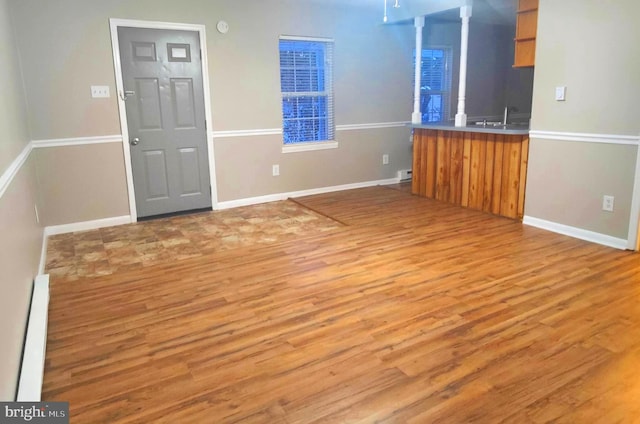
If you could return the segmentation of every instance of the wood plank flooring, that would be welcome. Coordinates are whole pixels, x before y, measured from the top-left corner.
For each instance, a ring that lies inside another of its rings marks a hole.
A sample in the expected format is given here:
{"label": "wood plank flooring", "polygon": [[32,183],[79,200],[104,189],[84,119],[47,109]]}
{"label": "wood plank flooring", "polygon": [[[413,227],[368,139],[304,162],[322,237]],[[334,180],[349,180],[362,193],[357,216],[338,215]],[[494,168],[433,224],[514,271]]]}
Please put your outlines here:
{"label": "wood plank flooring", "polygon": [[515,221],[415,196],[385,187],[375,187],[295,199],[299,204],[345,224],[334,230],[216,251],[200,256],[101,276],[72,279],[53,278],[43,400],[70,401],[72,423],[374,423],[541,423],[545,422],[594,423],[640,422],[640,255],[603,247],[525,226]]}

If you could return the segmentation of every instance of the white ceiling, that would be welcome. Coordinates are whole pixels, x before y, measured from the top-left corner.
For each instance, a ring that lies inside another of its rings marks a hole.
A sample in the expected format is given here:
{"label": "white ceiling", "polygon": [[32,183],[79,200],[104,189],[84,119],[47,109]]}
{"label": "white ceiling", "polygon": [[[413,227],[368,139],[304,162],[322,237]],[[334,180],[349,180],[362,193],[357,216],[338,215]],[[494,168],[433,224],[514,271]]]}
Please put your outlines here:
{"label": "white ceiling", "polygon": [[[517,0],[473,0],[472,16],[471,19],[475,21],[504,25],[515,25],[517,6]],[[459,13],[456,9],[434,15],[434,17],[450,20],[459,20]]]}
{"label": "white ceiling", "polygon": [[[481,22],[505,25],[515,25],[517,5],[517,0],[473,0],[473,5],[472,20]],[[362,6],[368,6],[378,8],[382,14],[384,5],[384,0],[321,0],[325,3],[338,3]],[[419,9],[420,5],[426,5],[430,2],[436,2],[439,0],[398,0],[400,5],[400,9]],[[457,8],[451,10],[430,15],[435,18],[445,20],[459,20],[459,13]],[[387,0],[388,11],[393,12],[392,7],[395,0]]]}

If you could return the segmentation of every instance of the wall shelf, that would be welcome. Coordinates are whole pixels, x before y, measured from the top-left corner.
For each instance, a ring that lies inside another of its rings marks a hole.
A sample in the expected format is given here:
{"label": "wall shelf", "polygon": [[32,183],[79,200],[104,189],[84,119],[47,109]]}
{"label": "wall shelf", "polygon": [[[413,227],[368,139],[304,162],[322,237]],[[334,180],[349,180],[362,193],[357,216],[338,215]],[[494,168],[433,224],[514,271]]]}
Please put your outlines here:
{"label": "wall shelf", "polygon": [[537,29],[538,5],[538,0],[519,0],[516,24],[514,67],[532,67],[535,63],[535,53]]}

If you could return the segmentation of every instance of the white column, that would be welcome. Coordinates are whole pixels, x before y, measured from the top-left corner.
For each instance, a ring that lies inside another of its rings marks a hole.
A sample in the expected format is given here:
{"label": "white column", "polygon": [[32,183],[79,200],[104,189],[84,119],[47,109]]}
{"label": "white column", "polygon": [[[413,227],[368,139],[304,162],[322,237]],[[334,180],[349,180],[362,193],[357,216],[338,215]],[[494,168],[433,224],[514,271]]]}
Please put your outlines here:
{"label": "white column", "polygon": [[467,116],[465,112],[466,88],[467,62],[469,28],[469,22],[472,12],[472,6],[464,6],[460,8],[460,16],[462,21],[461,32],[461,53],[460,60],[459,83],[459,92],[457,112],[455,119],[455,126],[466,126],[467,122]]}
{"label": "white column", "polygon": [[424,16],[419,16],[414,18],[414,23],[416,30],[416,46],[415,69],[414,101],[414,107],[412,115],[412,124],[419,124],[422,122],[422,118],[420,110],[421,80],[421,66],[422,44],[422,37],[425,20]]}

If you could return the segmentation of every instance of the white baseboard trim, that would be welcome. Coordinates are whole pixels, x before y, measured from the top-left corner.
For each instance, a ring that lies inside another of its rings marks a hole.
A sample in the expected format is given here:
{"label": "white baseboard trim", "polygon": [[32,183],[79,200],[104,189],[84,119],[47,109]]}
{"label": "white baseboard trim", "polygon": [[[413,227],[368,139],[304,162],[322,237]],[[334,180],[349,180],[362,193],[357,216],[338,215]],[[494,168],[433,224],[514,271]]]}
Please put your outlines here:
{"label": "white baseboard trim", "polygon": [[531,130],[529,134],[531,138],[538,138],[550,140],[555,140],[579,142],[592,143],[617,144],[620,145],[640,145],[640,136],[618,135],[607,134],[585,133],[560,132],[550,131]]}
{"label": "white baseboard trim", "polygon": [[46,259],[48,244],[48,235],[47,235],[45,230],[43,230],[43,234],[41,252],[39,265],[38,270],[38,275],[40,275],[44,274],[46,266]]}
{"label": "white baseboard trim", "polygon": [[218,204],[218,210],[227,209],[238,207],[271,202],[285,200],[289,198],[306,196],[353,189],[362,188],[380,185],[386,185],[399,183],[401,179],[395,178],[355,183],[312,189],[289,192],[268,195],[235,200],[220,202]]}
{"label": "white baseboard trim", "polygon": [[627,249],[627,240],[614,237],[600,233],[595,232],[554,222],[529,216],[524,216],[523,220],[523,224],[531,226],[572,237],[591,242],[623,250]]}
{"label": "white baseboard trim", "polygon": [[33,144],[30,141],[23,149],[20,153],[0,176],[0,199],[2,197],[10,185],[13,180],[29,157],[30,154],[33,148]]}
{"label": "white baseboard trim", "polygon": [[45,227],[45,236],[49,236],[54,235],[82,231],[90,230],[119,225],[128,224],[133,222],[130,215],[114,217],[88,221]]}
{"label": "white baseboard trim", "polygon": [[49,294],[49,275],[40,275],[35,278],[25,341],[24,351],[18,388],[17,402],[36,402],[41,400],[41,395],[43,379],[45,360],[47,332]]}

